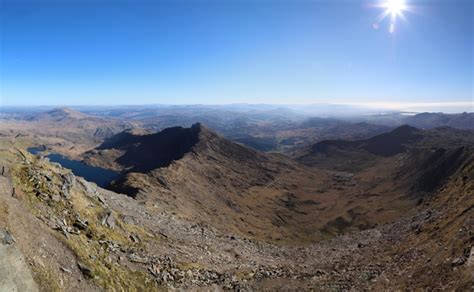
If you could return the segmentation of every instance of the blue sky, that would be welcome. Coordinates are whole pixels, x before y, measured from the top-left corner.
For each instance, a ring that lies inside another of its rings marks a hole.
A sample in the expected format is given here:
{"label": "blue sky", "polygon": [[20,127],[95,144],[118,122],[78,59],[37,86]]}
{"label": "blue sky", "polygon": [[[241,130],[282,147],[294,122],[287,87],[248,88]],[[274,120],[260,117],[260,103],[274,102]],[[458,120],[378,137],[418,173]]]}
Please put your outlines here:
{"label": "blue sky", "polygon": [[388,19],[374,27],[377,17],[384,9],[373,6],[382,0],[341,1],[335,0],[313,1],[294,0],[216,1],[185,0],[170,1],[54,0],[48,1],[0,0],[1,34],[1,105],[59,105],[168,103],[173,104],[270,103],[309,103],[330,102],[347,103],[473,102],[473,0],[405,1],[414,8],[414,12],[404,12],[407,22],[397,20],[395,32],[390,33]]}

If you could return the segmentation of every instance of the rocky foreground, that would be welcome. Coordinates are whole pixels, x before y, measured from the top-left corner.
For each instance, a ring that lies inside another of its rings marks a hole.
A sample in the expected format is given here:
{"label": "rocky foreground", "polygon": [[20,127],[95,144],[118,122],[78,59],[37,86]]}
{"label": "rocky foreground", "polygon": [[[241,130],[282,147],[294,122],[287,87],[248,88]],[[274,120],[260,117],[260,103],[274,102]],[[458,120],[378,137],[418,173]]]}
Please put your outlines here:
{"label": "rocky foreground", "polygon": [[0,225],[2,229],[0,239],[0,288],[22,291],[80,291],[111,290],[144,291],[178,288],[249,290],[273,289],[290,290],[388,290],[424,288],[469,290],[473,288],[474,270],[474,204],[473,167],[472,160],[467,163],[436,193],[420,202],[414,215],[407,216],[384,225],[363,231],[350,233],[312,244],[300,245],[278,245],[237,235],[225,234],[205,224],[196,224],[168,211],[166,207],[149,202],[141,202],[127,196],[99,188],[57,165],[18,150],[6,150],[8,159],[2,159],[6,168],[0,179]]}

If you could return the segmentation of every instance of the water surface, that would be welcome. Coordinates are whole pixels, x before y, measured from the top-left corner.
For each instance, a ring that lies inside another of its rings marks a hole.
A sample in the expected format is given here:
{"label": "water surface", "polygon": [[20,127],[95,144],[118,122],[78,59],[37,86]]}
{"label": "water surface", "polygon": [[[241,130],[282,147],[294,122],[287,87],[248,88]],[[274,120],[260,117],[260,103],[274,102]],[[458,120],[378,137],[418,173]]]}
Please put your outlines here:
{"label": "water surface", "polygon": [[[52,153],[45,156],[52,162],[59,163],[63,167],[71,170],[74,174],[74,175],[82,177],[88,181],[96,183],[99,186],[104,188],[108,186],[113,180],[119,178],[119,174],[118,172],[102,168],[88,165],[80,161],[70,159],[67,157],[56,153]],[[27,149],[30,154],[37,155],[41,154],[44,150],[44,148],[38,147],[32,147]]]}

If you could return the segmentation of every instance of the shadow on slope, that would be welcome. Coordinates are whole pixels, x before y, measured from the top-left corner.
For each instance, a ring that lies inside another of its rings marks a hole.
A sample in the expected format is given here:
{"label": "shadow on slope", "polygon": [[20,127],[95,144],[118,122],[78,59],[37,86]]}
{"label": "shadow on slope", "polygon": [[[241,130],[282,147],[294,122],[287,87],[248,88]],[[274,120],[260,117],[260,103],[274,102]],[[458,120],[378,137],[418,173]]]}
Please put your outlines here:
{"label": "shadow on slope", "polygon": [[175,127],[166,129],[158,133],[145,135],[138,135],[128,132],[123,132],[104,142],[98,149],[101,150],[116,149],[125,151],[123,155],[116,160],[116,162],[126,168],[128,172],[138,172],[145,173],[157,168],[168,166],[172,161],[181,159],[186,152],[187,154],[198,141],[198,135],[201,128],[200,124],[196,124],[189,128]]}

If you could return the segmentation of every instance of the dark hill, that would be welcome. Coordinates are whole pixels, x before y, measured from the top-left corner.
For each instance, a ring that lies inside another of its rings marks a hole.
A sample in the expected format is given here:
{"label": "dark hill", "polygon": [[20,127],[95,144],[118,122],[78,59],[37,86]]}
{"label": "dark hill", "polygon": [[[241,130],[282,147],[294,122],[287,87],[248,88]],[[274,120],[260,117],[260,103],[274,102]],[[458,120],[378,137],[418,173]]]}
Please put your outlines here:
{"label": "dark hill", "polygon": [[370,166],[377,160],[384,157],[391,157],[415,148],[453,148],[463,146],[474,145],[474,133],[471,131],[461,130],[448,127],[442,127],[429,130],[422,130],[406,125],[397,128],[390,132],[381,134],[368,139],[352,141],[338,140],[327,140],[319,142],[301,151],[295,155],[296,160],[308,165],[329,169],[348,171],[357,171]]}
{"label": "dark hill", "polygon": [[[461,146],[449,149],[443,148],[427,150],[428,149],[415,149],[409,153],[405,159],[403,167],[401,167],[396,179],[400,181],[405,181],[410,184],[412,193],[417,194],[422,194],[431,193],[441,186],[453,175],[461,171],[467,167],[472,167],[474,164],[474,148],[471,146]],[[465,180],[474,178],[465,177]]]}
{"label": "dark hill", "polygon": [[391,156],[402,152],[406,149],[405,145],[413,143],[421,139],[422,137],[420,133],[422,131],[410,126],[406,125],[397,128],[390,132],[379,135],[369,139],[365,141],[365,145],[362,146],[364,149],[373,154],[383,156]]}
{"label": "dark hill", "polygon": [[368,139],[355,141],[333,140],[327,140],[314,144],[311,148],[312,152],[327,152],[332,148],[359,150],[364,150],[370,153],[381,156],[391,156],[402,152],[406,149],[404,145],[415,142],[421,139],[420,130],[410,126],[406,125],[397,128],[390,132],[381,134]]}
{"label": "dark hill", "polygon": [[125,151],[123,155],[115,161],[130,172],[140,172],[145,173],[154,169],[167,166],[173,161],[182,158],[184,154],[189,152],[194,145],[199,141],[198,136],[201,131],[201,124],[195,124],[190,128],[186,128],[178,127],[168,128],[158,133],[143,135],[137,135],[129,131],[120,133],[105,141],[102,145],[98,147],[98,150],[108,150],[113,149]]}

